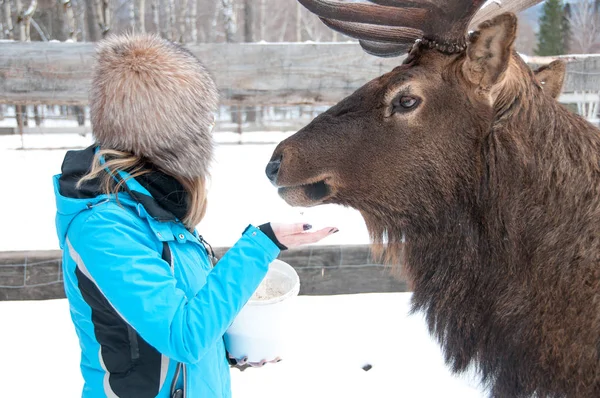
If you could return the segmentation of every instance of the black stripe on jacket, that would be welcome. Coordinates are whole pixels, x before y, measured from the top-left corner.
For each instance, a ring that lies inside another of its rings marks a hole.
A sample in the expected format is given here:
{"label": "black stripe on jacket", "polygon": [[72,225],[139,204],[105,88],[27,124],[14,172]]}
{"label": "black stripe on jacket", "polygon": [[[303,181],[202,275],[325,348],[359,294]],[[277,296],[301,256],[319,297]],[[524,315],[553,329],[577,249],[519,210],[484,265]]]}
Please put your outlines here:
{"label": "black stripe on jacket", "polygon": [[[94,326],[95,337],[101,348],[101,355],[106,369],[109,374],[109,384],[112,390],[118,397],[129,398],[153,398],[157,396],[160,388],[161,366],[162,355],[155,348],[150,345],[129,325],[119,315],[100,291],[94,282],[84,275],[77,266],[75,270],[79,289],[84,300],[91,307],[91,319]],[[164,241],[163,259],[171,265],[171,255],[168,245]]]}

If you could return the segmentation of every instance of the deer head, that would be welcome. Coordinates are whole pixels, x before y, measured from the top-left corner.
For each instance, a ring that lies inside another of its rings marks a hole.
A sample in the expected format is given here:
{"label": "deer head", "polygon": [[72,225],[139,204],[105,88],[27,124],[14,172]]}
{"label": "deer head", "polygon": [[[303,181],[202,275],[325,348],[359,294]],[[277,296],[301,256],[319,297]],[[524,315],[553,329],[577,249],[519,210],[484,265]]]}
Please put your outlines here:
{"label": "deer head", "polygon": [[[505,10],[518,11],[534,4],[540,0],[505,3],[502,8],[491,5],[482,9],[491,19],[481,22],[482,15],[477,13],[484,0],[372,0],[372,4],[355,3],[345,4],[323,0],[298,0],[308,9],[319,16],[326,25],[358,40],[368,53],[379,56],[393,56],[409,50],[405,61],[393,70],[371,81],[316,118],[304,128],[278,145],[266,169],[267,176],[278,189],[280,196],[291,206],[310,206],[332,203],[353,207],[361,212],[375,241],[387,236],[389,242],[400,239],[409,224],[432,225],[439,221],[438,212],[449,211],[457,197],[468,197],[465,190],[475,190],[476,171],[481,168],[480,145],[514,96],[523,95],[521,87],[542,92],[541,86],[527,66],[512,49],[518,21],[513,13],[496,14]],[[468,35],[467,31],[474,22],[479,22],[477,30]]]}

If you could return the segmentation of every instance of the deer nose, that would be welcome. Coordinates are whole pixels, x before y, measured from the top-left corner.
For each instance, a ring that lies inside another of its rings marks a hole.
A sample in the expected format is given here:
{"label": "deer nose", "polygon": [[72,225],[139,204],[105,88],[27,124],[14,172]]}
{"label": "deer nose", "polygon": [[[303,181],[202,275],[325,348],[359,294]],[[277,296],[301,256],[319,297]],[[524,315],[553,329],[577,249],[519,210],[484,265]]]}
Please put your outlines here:
{"label": "deer nose", "polygon": [[271,183],[275,184],[280,168],[281,162],[281,158],[279,158],[269,162],[266,167],[266,174]]}

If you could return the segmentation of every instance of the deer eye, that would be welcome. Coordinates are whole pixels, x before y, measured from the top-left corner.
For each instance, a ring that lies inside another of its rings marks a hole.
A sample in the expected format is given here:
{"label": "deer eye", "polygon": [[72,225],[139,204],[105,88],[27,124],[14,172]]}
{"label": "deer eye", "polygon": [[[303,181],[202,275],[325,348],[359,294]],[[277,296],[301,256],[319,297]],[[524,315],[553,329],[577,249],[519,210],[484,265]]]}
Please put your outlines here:
{"label": "deer eye", "polygon": [[404,113],[409,111],[415,108],[419,104],[420,100],[416,97],[405,95],[397,96],[392,103],[392,113]]}

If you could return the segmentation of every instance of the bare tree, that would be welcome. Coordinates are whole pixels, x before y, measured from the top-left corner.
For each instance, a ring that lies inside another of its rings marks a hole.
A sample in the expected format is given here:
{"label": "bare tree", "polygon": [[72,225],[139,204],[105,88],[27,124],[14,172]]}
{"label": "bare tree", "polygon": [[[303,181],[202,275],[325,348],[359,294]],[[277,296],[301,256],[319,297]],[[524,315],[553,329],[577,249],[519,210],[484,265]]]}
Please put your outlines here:
{"label": "bare tree", "polygon": [[72,0],[76,8],[77,20],[78,29],[77,30],[81,36],[81,41],[85,42],[88,40],[87,33],[87,29],[85,29],[85,20],[86,12],[85,7],[84,0]]}
{"label": "bare tree", "polygon": [[175,18],[175,5],[174,0],[168,0],[168,19],[167,38],[170,40],[174,40]]}
{"label": "bare tree", "polygon": [[179,5],[180,9],[178,21],[177,26],[178,24],[178,30],[177,28],[178,35],[176,39],[178,41],[181,43],[185,43],[186,41],[187,26],[189,25],[189,19],[188,0],[179,0]]}
{"label": "bare tree", "polygon": [[159,16],[162,16],[161,20],[162,26],[161,36],[164,38],[169,39],[171,38],[171,34],[172,28],[171,28],[170,5],[170,0],[159,0]]}
{"label": "bare tree", "polygon": [[301,4],[297,1],[296,8],[296,42],[301,42],[302,40],[302,9]]}
{"label": "bare tree", "polygon": [[[37,0],[32,0],[28,8],[23,13],[21,22],[25,28],[25,36],[24,40],[30,43],[31,39],[30,30],[31,26],[32,18],[37,8],[38,4]],[[41,118],[39,112],[38,105],[33,105],[34,117],[34,121],[37,127],[41,125]],[[23,106],[22,108],[25,113],[27,112],[27,107]],[[40,36],[44,37],[43,32]]]}
{"label": "bare tree", "polygon": [[221,0],[221,10],[223,14],[223,18],[225,31],[225,37],[227,42],[235,42],[236,26],[236,22],[234,9],[233,0]]}
{"label": "bare tree", "polygon": [[145,33],[145,0],[128,0],[128,10],[129,24],[131,28],[132,32]]}
{"label": "bare tree", "polygon": [[252,5],[252,0],[244,0],[244,42],[254,42],[254,11]]}
{"label": "bare tree", "polygon": [[319,19],[310,17],[312,15],[305,15],[301,20],[300,25],[302,29],[306,34],[307,40],[318,41],[316,42],[322,41],[324,36],[330,36],[329,32],[323,28],[324,26]]}
{"label": "bare tree", "polygon": [[4,27],[5,37],[10,40],[14,40],[14,33],[12,20],[12,16],[11,1],[9,0],[3,0],[4,20]]}
{"label": "bare tree", "polygon": [[[5,22],[4,11],[5,13],[4,4],[4,0],[0,0],[0,39],[4,39],[6,34],[5,29],[5,25],[4,27]],[[0,121],[2,117],[1,113],[0,112]],[[1,108],[0,111],[2,110]]]}
{"label": "bare tree", "polygon": [[265,40],[266,19],[266,0],[260,0],[260,40]]}
{"label": "bare tree", "polygon": [[198,22],[197,18],[198,2],[200,0],[191,0],[191,9],[189,15],[188,13],[189,19],[188,23],[190,30],[190,41],[193,43],[198,43],[198,31],[197,26]]}
{"label": "bare tree", "polygon": [[214,42],[216,38],[218,25],[218,19],[222,9],[222,2],[218,1],[211,19],[211,28],[208,35],[208,41],[210,42]]}
{"label": "bare tree", "polygon": [[99,23],[97,10],[94,3],[94,0],[85,0],[86,23],[89,37],[90,40],[94,42],[100,40],[101,36],[100,31],[100,23]]}
{"label": "bare tree", "polygon": [[140,33],[145,33],[146,31],[145,25],[146,5],[146,1],[144,0],[139,0],[138,11],[137,16],[138,14],[138,18],[137,25]]}
{"label": "bare tree", "polygon": [[161,30],[160,29],[160,23],[159,4],[159,0],[152,0],[151,5],[152,13],[154,28],[156,33],[160,34]]}
{"label": "bare tree", "polygon": [[105,37],[108,33],[110,29],[111,19],[111,14],[109,4],[109,0],[94,0],[96,11],[97,18],[97,22],[101,32],[102,37]]}
{"label": "bare tree", "polygon": [[537,38],[534,29],[532,25],[527,19],[523,18],[519,18],[519,33],[516,39],[515,44],[515,49],[519,52],[525,54],[533,54],[535,48],[537,44]]}
{"label": "bare tree", "polygon": [[[244,0],[244,42],[254,42],[254,10],[252,5],[253,1],[251,0]],[[246,122],[255,122],[257,117],[256,107],[252,106],[245,106]]]}
{"label": "bare tree", "polygon": [[25,29],[25,27],[23,23],[23,9],[22,0],[15,0],[15,4],[17,19],[17,23],[19,27],[19,31],[18,29],[19,34],[17,38],[17,40],[22,41],[24,41],[26,36]]}
{"label": "bare tree", "polygon": [[75,13],[74,15],[72,0],[61,0],[66,16],[66,22],[68,30],[68,38],[73,41],[77,41],[76,28],[76,24]]}
{"label": "bare tree", "polygon": [[135,6],[135,0],[128,0],[127,6],[128,12],[129,25],[131,29],[132,32],[135,32],[136,25]]}
{"label": "bare tree", "polygon": [[37,0],[32,0],[28,9],[23,12],[22,16],[20,16],[21,20],[21,24],[24,25],[25,34],[24,37],[24,41],[31,42],[30,29],[32,17],[36,10],[38,4]]}
{"label": "bare tree", "polygon": [[[16,105],[15,108],[15,115],[17,123],[19,133],[21,136],[21,143],[23,147],[23,131],[24,127],[28,126],[27,113],[27,105]],[[25,27],[23,20],[23,8],[21,0],[15,0],[15,9],[17,16],[17,23],[19,26],[19,34],[17,39],[20,41],[25,41],[26,36]]]}
{"label": "bare tree", "polygon": [[286,17],[287,15],[284,11],[283,16],[283,23],[281,26],[280,33],[279,33],[277,41],[284,41],[285,39],[286,34],[288,25],[289,23],[289,18]]}
{"label": "bare tree", "polygon": [[571,29],[571,39],[574,45],[574,50],[584,53],[589,53],[594,45],[600,37],[600,16],[593,2],[588,0],[582,0],[577,3],[572,4],[570,8],[571,14],[569,18],[569,22]]}

